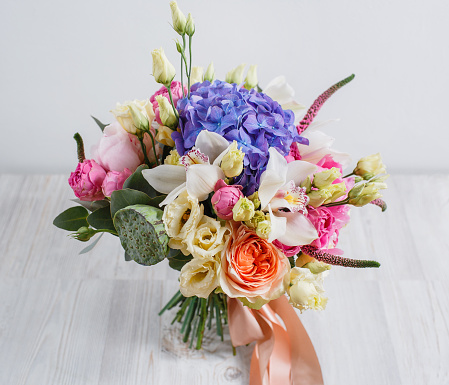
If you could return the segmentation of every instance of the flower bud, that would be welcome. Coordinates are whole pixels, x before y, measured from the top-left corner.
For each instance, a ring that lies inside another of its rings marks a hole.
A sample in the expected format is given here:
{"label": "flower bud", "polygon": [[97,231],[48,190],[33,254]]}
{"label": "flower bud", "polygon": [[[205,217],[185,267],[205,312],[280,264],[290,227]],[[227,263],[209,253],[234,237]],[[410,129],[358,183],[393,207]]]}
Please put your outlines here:
{"label": "flower bud", "polygon": [[175,40],[176,46],[176,50],[177,48],[178,53],[182,54],[183,52],[183,48],[178,40]]}
{"label": "flower bud", "polygon": [[324,204],[326,204],[334,202],[339,198],[345,195],[346,193],[346,186],[344,182],[340,182],[342,183],[338,183],[332,184],[326,188],[326,189],[330,195],[330,197],[329,198],[325,200]]}
{"label": "flower bud", "polygon": [[261,222],[269,219],[269,216],[266,216],[265,213],[259,210],[255,211],[254,215],[249,221],[245,221],[245,225],[246,225],[251,228],[256,229],[259,223]]}
{"label": "flower bud", "polygon": [[320,206],[328,199],[332,196],[331,192],[325,189],[323,190],[313,190],[308,194],[307,195],[309,199],[309,203],[308,204],[314,207],[318,207]]}
{"label": "flower bud", "polygon": [[77,232],[71,234],[71,238],[72,237],[77,240],[84,242],[86,242],[90,240],[97,232],[94,230],[90,228],[86,227],[82,227],[78,229]]}
{"label": "flower bud", "polygon": [[375,176],[386,172],[386,168],[381,159],[380,152],[363,158],[358,161],[357,166],[354,170],[353,173],[362,177],[367,180]]}
{"label": "flower bud", "polygon": [[314,260],[316,261],[306,263],[306,264],[302,267],[307,268],[314,274],[318,274],[331,269],[331,265],[327,264],[323,262],[318,261]]}
{"label": "flower bud", "polygon": [[175,76],[175,69],[171,63],[168,60],[162,48],[156,49],[151,52],[153,61],[153,75],[156,82],[165,85],[166,87],[170,87],[171,83]]}
{"label": "flower bud", "polygon": [[256,233],[260,238],[267,239],[268,239],[269,236],[272,228],[271,225],[271,221],[269,220],[264,220],[257,223]]}
{"label": "flower bud", "polygon": [[235,205],[232,210],[233,214],[233,220],[236,221],[247,221],[251,219],[254,215],[255,211],[253,202],[248,199],[249,198],[243,197],[239,199],[239,200]]}
{"label": "flower bud", "polygon": [[260,204],[261,204],[259,199],[259,195],[258,191],[255,191],[253,194],[248,197],[253,203],[255,207],[256,211],[260,206]]}
{"label": "flower bud", "polygon": [[180,162],[180,156],[176,149],[172,149],[170,152],[170,154],[165,158],[164,163],[164,164],[173,165],[181,165]]}
{"label": "flower bud", "polygon": [[378,198],[382,197],[379,191],[381,189],[386,189],[387,185],[381,181],[377,182],[377,181],[364,183],[357,185],[350,191],[348,195],[349,199],[349,204],[359,207],[363,206]]}
{"label": "flower bud", "polygon": [[195,32],[195,27],[193,18],[190,12],[187,17],[187,19],[185,29],[186,34],[191,37]]}
{"label": "flower bud", "polygon": [[204,81],[206,81],[206,80],[212,83],[214,79],[215,75],[213,62],[211,62],[207,68],[206,72],[204,75]]}
{"label": "flower bud", "polygon": [[203,80],[203,74],[204,70],[203,67],[194,66],[193,68],[192,66],[192,72],[190,78],[190,84],[192,85],[196,83],[204,81]]}
{"label": "flower bud", "polygon": [[311,191],[311,189],[312,185],[310,176],[306,176],[308,177],[302,181],[301,180],[300,187],[306,188],[306,192],[308,195]]}
{"label": "flower bud", "polygon": [[234,142],[230,145],[228,152],[224,156],[221,162],[220,168],[222,169],[226,177],[231,178],[240,175],[243,170],[243,160],[245,155],[242,150],[238,149],[236,141],[232,141]]}
{"label": "flower bud", "polygon": [[247,63],[243,63],[239,65],[239,66],[232,70],[227,73],[226,76],[225,81],[228,83],[234,83],[238,85],[240,85],[243,81],[243,73]]}
{"label": "flower bud", "polygon": [[258,83],[257,74],[257,65],[250,65],[250,67],[247,73],[247,75],[245,79],[245,88],[249,90],[250,90],[256,87]]}
{"label": "flower bud", "polygon": [[323,296],[324,292],[322,284],[325,273],[314,274],[308,269],[295,267],[290,270],[290,282],[287,290],[290,298],[289,302],[301,311],[309,309],[320,310],[324,310],[327,303],[327,298]]}
{"label": "flower bud", "polygon": [[140,135],[141,131],[145,131],[149,130],[149,127],[155,116],[153,110],[152,104],[147,100],[140,101],[135,99],[134,102],[128,101],[123,104],[117,103],[116,108],[111,111],[124,130],[131,134]]}
{"label": "flower bud", "polygon": [[174,131],[168,127],[164,126],[159,126],[159,128],[156,136],[156,140],[162,144],[170,147],[174,147],[175,143],[171,137],[171,136]]}
{"label": "flower bud", "polygon": [[184,35],[185,34],[186,26],[186,18],[179,8],[176,1],[172,1],[171,0],[170,5],[172,16],[173,27],[176,32],[180,35]]}
{"label": "flower bud", "polygon": [[341,173],[339,169],[335,167],[331,167],[333,168],[329,169],[319,172],[315,173],[313,177],[313,186],[319,189],[324,188],[330,185],[334,182],[334,180],[341,177]]}
{"label": "flower bud", "polygon": [[155,98],[158,103],[159,107],[160,118],[164,126],[168,127],[172,129],[176,129],[178,125],[178,119],[173,110],[173,108],[171,104],[168,99],[164,96],[160,95],[155,96]]}

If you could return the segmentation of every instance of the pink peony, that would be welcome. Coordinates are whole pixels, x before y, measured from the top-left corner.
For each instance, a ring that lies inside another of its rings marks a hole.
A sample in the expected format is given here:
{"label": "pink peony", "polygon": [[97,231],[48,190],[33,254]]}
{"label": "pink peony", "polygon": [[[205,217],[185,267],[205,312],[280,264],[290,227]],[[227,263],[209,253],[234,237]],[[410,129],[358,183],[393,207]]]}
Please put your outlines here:
{"label": "pink peony", "polygon": [[298,254],[301,250],[301,246],[288,246],[282,243],[277,240],[275,240],[271,243],[274,245],[279,249],[288,257],[294,256],[294,255]]}
{"label": "pink peony", "polygon": [[101,187],[106,175],[106,171],[98,164],[93,160],[85,160],[81,163],[79,163],[75,171],[71,173],[68,181],[76,196],[83,201],[91,201],[102,200],[104,197]]}
{"label": "pink peony", "polygon": [[[125,131],[119,123],[116,121],[104,128],[103,135],[98,144],[92,147],[91,151],[96,162],[102,166],[105,170],[121,172],[126,168],[133,172],[140,165],[144,163],[144,157],[140,143],[137,137]],[[149,135],[145,133],[144,142],[147,150],[147,154],[150,161],[154,161],[155,159],[153,152],[151,139]],[[160,149],[156,144],[156,152],[159,153]]]}
{"label": "pink peony", "polygon": [[350,218],[348,214],[349,210],[349,206],[345,205],[340,206],[326,207],[323,206],[315,208],[308,206],[308,212],[307,217],[315,227],[318,233],[318,238],[313,241],[310,245],[320,249],[335,248],[338,242],[339,230],[345,226],[349,221]]}
{"label": "pink peony", "polygon": [[113,191],[121,190],[125,181],[132,173],[128,168],[125,168],[123,172],[113,171],[109,171],[103,181],[102,186],[102,191],[105,196],[110,197]]}
{"label": "pink peony", "polygon": [[235,205],[241,197],[245,197],[241,191],[243,186],[237,185],[230,186],[225,183],[223,179],[219,179],[214,188],[215,193],[212,197],[211,202],[216,213],[219,218],[226,220],[230,220],[233,218],[233,214],[232,210]]}
{"label": "pink peony", "polygon": [[[161,125],[163,125],[160,118],[159,105],[155,98],[158,94],[166,97],[170,101],[169,93],[166,87],[162,86],[155,94],[150,97],[150,102],[152,103],[154,112],[155,113],[157,122]],[[183,98],[182,91],[182,87],[180,81],[174,81],[171,85],[171,90],[173,98],[174,105],[176,106],[179,99]],[[184,86],[185,94],[187,94],[187,87]]]}

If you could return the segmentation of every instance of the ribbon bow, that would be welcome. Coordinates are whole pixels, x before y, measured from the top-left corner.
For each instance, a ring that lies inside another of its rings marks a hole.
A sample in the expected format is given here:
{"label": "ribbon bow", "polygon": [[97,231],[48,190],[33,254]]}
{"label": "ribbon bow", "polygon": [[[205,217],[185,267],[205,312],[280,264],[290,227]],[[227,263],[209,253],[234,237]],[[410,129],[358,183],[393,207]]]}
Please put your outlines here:
{"label": "ribbon bow", "polygon": [[[231,339],[234,346],[246,345],[254,341],[257,342],[253,352],[250,371],[250,385],[323,385],[323,380],[321,370],[315,350],[305,329],[293,308],[289,305],[287,297],[283,296],[263,306],[260,310],[256,310],[244,307],[238,299],[228,298],[228,317]],[[280,322],[277,316],[281,319],[285,326]]]}

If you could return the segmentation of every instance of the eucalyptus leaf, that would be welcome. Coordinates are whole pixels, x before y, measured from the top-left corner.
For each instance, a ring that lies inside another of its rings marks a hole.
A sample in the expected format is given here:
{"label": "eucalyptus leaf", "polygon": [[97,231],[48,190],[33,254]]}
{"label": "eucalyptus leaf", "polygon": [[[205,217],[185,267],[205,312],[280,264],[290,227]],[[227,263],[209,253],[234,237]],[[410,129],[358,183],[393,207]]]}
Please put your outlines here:
{"label": "eucalyptus leaf", "polygon": [[110,124],[104,124],[99,120],[98,119],[91,115],[91,116],[99,127],[100,127],[100,128],[103,133],[105,127],[109,125]]}
{"label": "eucalyptus leaf", "polygon": [[126,251],[125,254],[125,261],[132,261],[133,259]]}
{"label": "eucalyptus leaf", "polygon": [[193,259],[192,255],[185,256],[180,250],[175,250],[171,249],[168,257],[167,258],[169,262],[169,266],[174,269],[180,271],[184,265]]}
{"label": "eucalyptus leaf", "polygon": [[70,200],[86,208],[87,209],[92,212],[99,209],[100,208],[105,207],[110,205],[109,201],[105,200],[93,201],[82,201],[78,199],[72,199]]}
{"label": "eucalyptus leaf", "polygon": [[150,198],[154,198],[161,194],[154,189],[142,175],[142,170],[148,169],[148,165],[142,165],[137,168],[135,172],[127,178],[123,185],[123,189],[129,188],[130,189],[137,190],[143,192],[149,196]]}
{"label": "eucalyptus leaf", "polygon": [[131,189],[125,189],[121,190],[117,190],[111,193],[111,217],[113,218],[117,211],[128,206],[139,204],[148,205],[152,203],[150,197],[146,194],[140,191],[135,190]]}
{"label": "eucalyptus leaf", "polygon": [[79,255],[84,254],[92,250],[97,244],[103,235],[105,233],[101,233],[92,243],[83,249],[79,252]]}
{"label": "eucalyptus leaf", "polygon": [[81,206],[76,206],[70,208],[66,210],[60,214],[54,219],[53,224],[57,227],[69,231],[76,231],[82,227],[89,227],[88,223],[86,219],[88,215],[87,209]]}
{"label": "eucalyptus leaf", "polygon": [[116,230],[114,226],[109,205],[98,209],[91,213],[87,218],[89,224],[96,229],[105,229],[113,231],[116,233]]}

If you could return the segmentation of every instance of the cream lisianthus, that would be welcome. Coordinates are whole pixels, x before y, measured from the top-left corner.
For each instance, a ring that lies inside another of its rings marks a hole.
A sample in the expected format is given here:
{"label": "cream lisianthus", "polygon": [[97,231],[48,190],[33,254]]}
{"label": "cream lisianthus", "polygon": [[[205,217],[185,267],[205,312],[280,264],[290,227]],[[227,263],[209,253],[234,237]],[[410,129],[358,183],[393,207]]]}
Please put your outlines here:
{"label": "cream lisianthus", "polygon": [[182,267],[180,274],[180,290],[183,296],[188,297],[196,296],[206,299],[219,284],[220,268],[220,262],[213,259],[194,258]]}
{"label": "cream lisianthus", "polygon": [[203,81],[204,71],[203,67],[194,66],[193,68],[192,66],[192,72],[190,78],[191,83],[192,85],[196,83],[201,82]]}
{"label": "cream lisianthus", "polygon": [[184,255],[188,255],[189,253],[183,241],[190,233],[194,232],[203,216],[204,206],[199,204],[198,199],[191,197],[185,190],[173,201],[165,207],[162,219],[164,223],[167,234],[170,237],[169,246],[174,249],[179,249]]}
{"label": "cream lisianthus", "polygon": [[162,48],[151,51],[153,62],[153,75],[156,82],[164,85],[169,87],[176,74],[174,66],[169,62]]}
{"label": "cream lisianthus", "polygon": [[142,130],[148,130],[155,117],[152,105],[148,100],[135,100],[133,101],[127,101],[123,104],[117,103],[116,108],[110,111],[115,117],[120,124],[128,133],[135,134]]}
{"label": "cream lisianthus", "polygon": [[327,298],[323,296],[324,292],[323,284],[323,280],[328,271],[325,271],[318,274],[314,274],[307,268],[294,267],[290,271],[289,276],[290,282],[287,291],[290,298],[289,303],[300,310],[301,312],[308,309],[319,310],[324,310],[327,303]]}
{"label": "cream lisianthus", "polygon": [[195,230],[187,234],[185,240],[182,242],[185,244],[186,248],[195,258],[210,259],[218,259],[219,255],[224,248],[230,233],[229,229],[221,225],[219,221],[205,215],[204,215]]}
{"label": "cream lisianthus", "polygon": [[386,168],[382,161],[380,153],[378,153],[363,158],[359,160],[356,167],[353,172],[355,175],[359,175],[365,179],[369,179],[376,175],[386,173]]}
{"label": "cream lisianthus", "polygon": [[170,147],[174,147],[175,143],[171,137],[171,136],[174,131],[168,127],[164,126],[159,126],[159,128],[156,136],[156,140],[162,144]]}
{"label": "cream lisianthus", "polygon": [[220,165],[220,167],[228,178],[235,177],[241,174],[243,167],[243,162],[245,154],[241,149],[238,149],[237,142],[233,141],[230,146],[226,154],[224,155]]}

